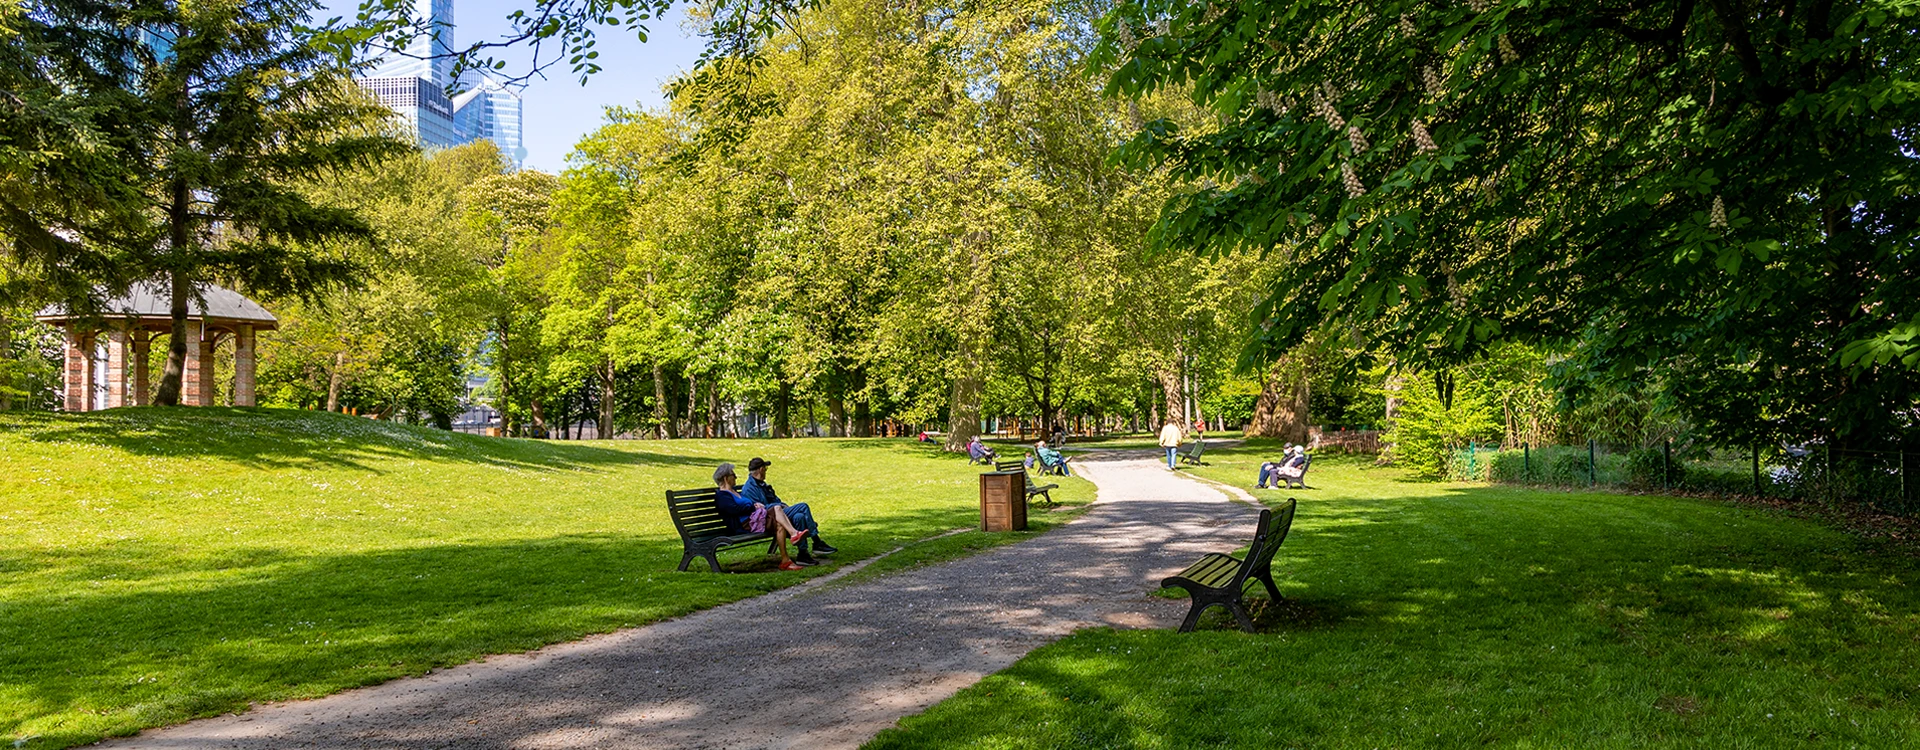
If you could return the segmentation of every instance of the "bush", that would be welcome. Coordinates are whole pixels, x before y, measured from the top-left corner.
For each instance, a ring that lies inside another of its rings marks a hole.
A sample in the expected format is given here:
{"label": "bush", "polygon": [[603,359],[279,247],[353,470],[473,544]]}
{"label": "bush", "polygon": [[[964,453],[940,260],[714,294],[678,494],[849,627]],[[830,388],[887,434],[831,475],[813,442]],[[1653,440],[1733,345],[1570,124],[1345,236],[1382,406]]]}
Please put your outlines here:
{"label": "bush", "polygon": [[[1642,448],[1627,453],[1626,464],[1626,471],[1629,483],[1636,486],[1651,488],[1681,486],[1687,471],[1684,463],[1677,458],[1668,461],[1663,450],[1659,448]],[[1663,466],[1665,470],[1664,482],[1662,476]]]}

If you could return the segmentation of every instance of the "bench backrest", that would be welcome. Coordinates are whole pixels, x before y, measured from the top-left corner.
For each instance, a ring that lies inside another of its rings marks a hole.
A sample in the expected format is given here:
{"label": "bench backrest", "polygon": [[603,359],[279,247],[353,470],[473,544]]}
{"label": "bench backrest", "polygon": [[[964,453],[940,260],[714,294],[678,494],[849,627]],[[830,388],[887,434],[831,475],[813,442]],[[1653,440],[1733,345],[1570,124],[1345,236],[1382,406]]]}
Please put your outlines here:
{"label": "bench backrest", "polygon": [[1204,450],[1205,445],[1204,440],[1196,440],[1189,449],[1188,454],[1196,459],[1201,456]]}
{"label": "bench backrest", "polygon": [[708,488],[665,491],[670,515],[678,531],[683,537],[695,538],[724,535],[731,532],[717,506],[717,488]]}
{"label": "bench backrest", "polygon": [[1297,507],[1297,499],[1289,498],[1286,504],[1276,511],[1263,511],[1261,529],[1249,551],[1247,559],[1248,564],[1242,572],[1239,583],[1244,583],[1246,576],[1255,572],[1270,573],[1271,560],[1288,535]]}
{"label": "bench backrest", "polygon": [[996,461],[994,464],[996,472],[1008,472],[1017,470],[1024,471],[1025,467],[1024,460],[1014,460],[1012,461]]}

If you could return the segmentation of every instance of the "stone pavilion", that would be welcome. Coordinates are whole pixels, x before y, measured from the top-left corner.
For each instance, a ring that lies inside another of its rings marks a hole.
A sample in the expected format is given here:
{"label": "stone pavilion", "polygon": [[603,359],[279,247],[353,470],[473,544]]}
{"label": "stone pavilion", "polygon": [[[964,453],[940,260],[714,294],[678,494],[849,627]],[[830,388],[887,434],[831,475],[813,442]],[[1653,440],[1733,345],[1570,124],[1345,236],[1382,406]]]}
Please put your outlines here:
{"label": "stone pavilion", "polygon": [[[106,301],[99,318],[85,319],[57,306],[42,310],[35,318],[62,329],[65,339],[63,404],[66,412],[149,405],[158,382],[149,383],[150,359],[157,354],[163,364],[167,351],[153,351],[153,342],[171,332],[170,299],[162,282],[137,283],[127,295]],[[230,342],[234,359],[233,406],[255,406],[256,333],[277,328],[277,319],[257,303],[232,290],[209,284],[198,284],[199,299],[190,300],[186,333],[187,352],[181,399],[182,405],[212,405],[216,399],[214,364],[217,348]]]}

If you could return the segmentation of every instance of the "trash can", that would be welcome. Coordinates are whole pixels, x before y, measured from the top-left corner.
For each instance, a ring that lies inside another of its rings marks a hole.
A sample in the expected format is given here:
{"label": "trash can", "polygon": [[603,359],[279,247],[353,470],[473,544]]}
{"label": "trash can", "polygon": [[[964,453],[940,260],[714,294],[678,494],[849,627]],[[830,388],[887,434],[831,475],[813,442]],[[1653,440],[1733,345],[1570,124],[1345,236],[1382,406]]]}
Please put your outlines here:
{"label": "trash can", "polygon": [[1015,531],[1027,529],[1025,484],[1026,472],[1016,471],[981,473],[980,481],[981,531]]}

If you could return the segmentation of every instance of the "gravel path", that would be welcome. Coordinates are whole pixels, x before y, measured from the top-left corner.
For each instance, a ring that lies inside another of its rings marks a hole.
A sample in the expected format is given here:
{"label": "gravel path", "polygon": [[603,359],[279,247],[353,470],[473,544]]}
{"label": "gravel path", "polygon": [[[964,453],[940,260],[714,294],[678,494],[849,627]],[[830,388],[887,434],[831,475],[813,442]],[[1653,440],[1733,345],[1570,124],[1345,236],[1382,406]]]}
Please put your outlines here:
{"label": "gravel path", "polygon": [[1173,627],[1184,614],[1185,602],[1149,597],[1159,581],[1202,552],[1227,549],[1248,541],[1255,511],[1150,459],[1108,454],[1074,461],[1098,487],[1098,501],[1086,515],[1046,535],[955,561],[844,586],[821,587],[815,582],[668,621],[312,700],[260,706],[245,714],[215,717],[102,744],[112,748],[721,748],[854,748],[904,716],[919,712],[1040,646],[1085,627]]}

